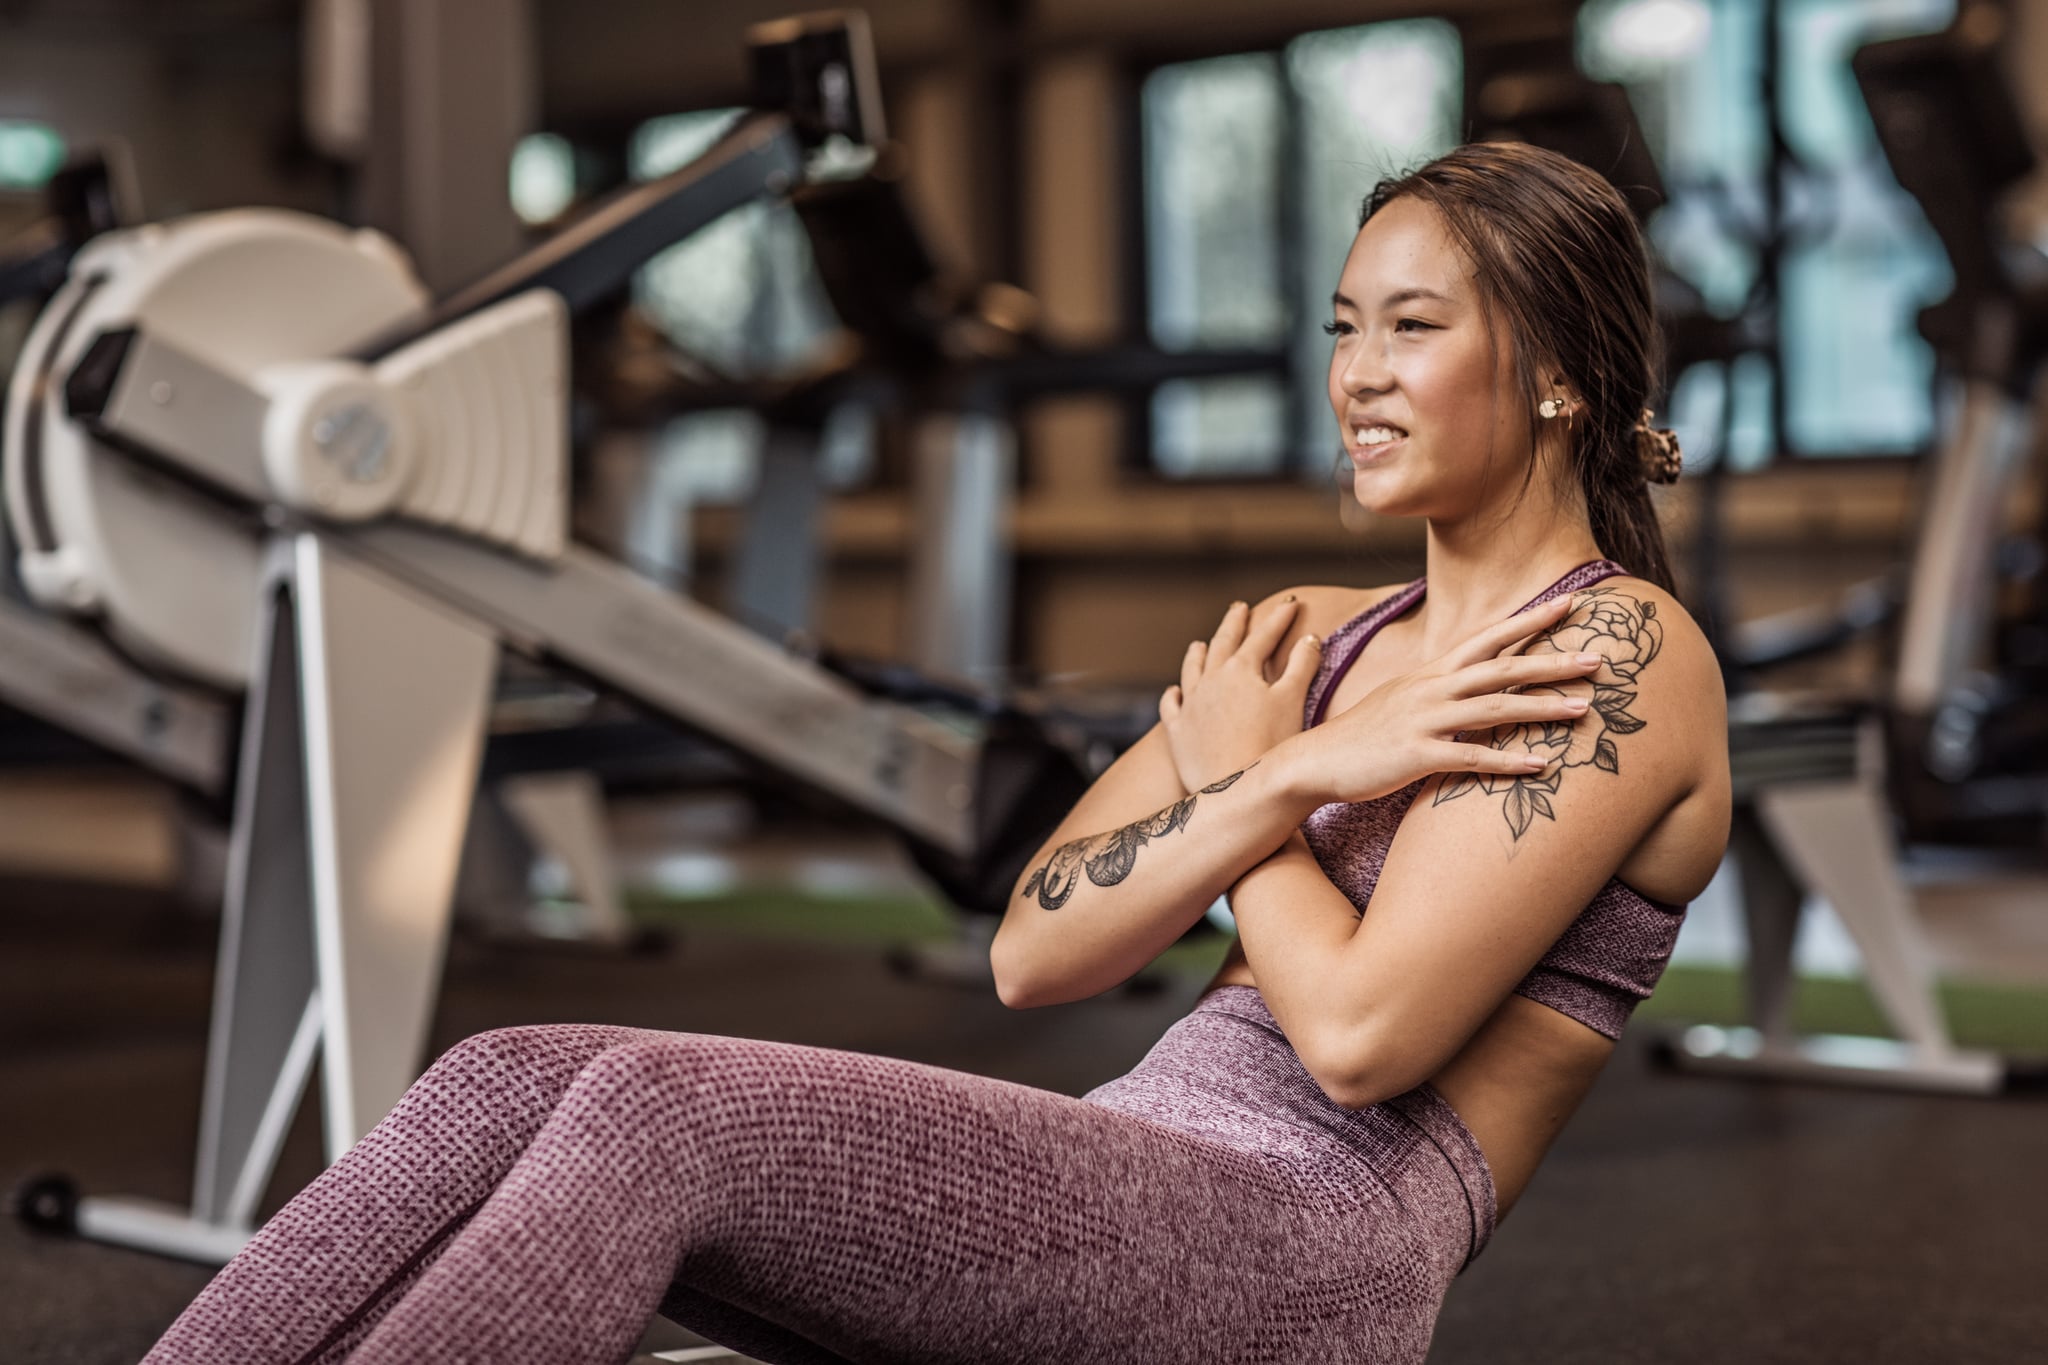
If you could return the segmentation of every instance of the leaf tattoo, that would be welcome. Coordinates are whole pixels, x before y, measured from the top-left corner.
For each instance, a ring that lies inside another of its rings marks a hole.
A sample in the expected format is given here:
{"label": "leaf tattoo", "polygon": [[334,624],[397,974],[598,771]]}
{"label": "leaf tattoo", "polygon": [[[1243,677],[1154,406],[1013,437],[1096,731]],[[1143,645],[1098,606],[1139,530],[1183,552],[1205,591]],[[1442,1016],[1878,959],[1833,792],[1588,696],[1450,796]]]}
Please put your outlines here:
{"label": "leaf tattoo", "polygon": [[1185,828],[1200,795],[1222,792],[1237,782],[1255,763],[1205,787],[1157,813],[1111,832],[1072,840],[1055,850],[1043,865],[1034,870],[1021,895],[1027,899],[1035,897],[1044,910],[1057,910],[1064,906],[1078,887],[1082,871],[1096,886],[1107,887],[1119,884],[1131,874],[1139,850],[1151,841]]}
{"label": "leaf tattoo", "polygon": [[1627,709],[1637,700],[1637,678],[1661,651],[1663,629],[1654,604],[1617,587],[1581,589],[1572,612],[1564,621],[1531,644],[1526,652],[1597,653],[1606,661],[1587,679],[1523,686],[1523,694],[1589,695],[1590,709],[1575,721],[1541,721],[1501,727],[1493,733],[1492,747],[1548,757],[1551,763],[1542,773],[1526,776],[1466,773],[1442,783],[1432,803],[1436,806],[1479,789],[1504,798],[1503,813],[1513,839],[1519,841],[1538,817],[1555,821],[1551,798],[1557,794],[1565,770],[1588,765],[1618,775],[1619,753],[1612,736],[1634,734],[1646,723]]}
{"label": "leaf tattoo", "polygon": [[1198,794],[1213,794],[1226,790],[1240,779],[1249,768],[1257,765],[1256,761],[1245,769],[1241,770],[1200,789]]}

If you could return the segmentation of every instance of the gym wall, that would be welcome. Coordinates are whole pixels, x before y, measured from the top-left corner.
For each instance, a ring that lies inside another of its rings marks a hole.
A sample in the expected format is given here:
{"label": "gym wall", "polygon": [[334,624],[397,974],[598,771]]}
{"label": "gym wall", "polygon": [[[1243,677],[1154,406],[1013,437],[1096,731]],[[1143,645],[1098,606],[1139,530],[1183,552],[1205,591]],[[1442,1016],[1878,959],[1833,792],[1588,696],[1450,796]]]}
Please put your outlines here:
{"label": "gym wall", "polygon": [[[1468,27],[1538,31],[1569,21],[1572,3],[1442,0],[1428,5],[1320,0],[1183,0],[1169,9],[1146,0],[871,0],[892,128],[911,151],[911,195],[934,242],[972,275],[1020,282],[1040,299],[1050,334],[1079,345],[1134,332],[1131,87],[1146,65],[1268,45],[1305,30],[1421,14],[1448,15]],[[1333,488],[1284,482],[1168,483],[1143,470],[1118,401],[1080,396],[1037,403],[1021,414],[1022,481],[1010,536],[1018,560],[1011,661],[1027,673],[1074,675],[1082,683],[1147,685],[1171,675],[1186,639],[1207,633],[1225,603],[1297,582],[1374,583],[1409,577],[1421,567],[1417,527],[1358,523]],[[31,23],[0,41],[0,116],[46,119],[78,143],[117,133],[133,144],[144,213],[153,217],[250,202],[343,212],[335,177],[304,151],[297,3],[249,0],[234,6],[31,5]],[[658,112],[728,103],[745,88],[738,32],[790,8],[773,0],[534,1],[530,13],[538,126],[574,133],[627,128]],[[1734,481],[1723,527],[1733,571],[1728,600],[1742,617],[1825,596],[1889,563],[1913,514],[1913,490],[1897,462],[1792,468]],[[916,533],[903,490],[886,487],[841,498],[827,517],[821,632],[844,647],[880,655],[902,650],[905,549]],[[724,509],[701,509],[691,527],[704,594],[715,601],[735,519]],[[2019,0],[2013,57],[2033,68],[2048,62],[2048,0]],[[1658,489],[1681,575],[1693,533],[1693,488]],[[2021,198],[2020,212],[2048,219],[2048,188]],[[2048,132],[2048,95],[2028,81],[2036,122]]]}

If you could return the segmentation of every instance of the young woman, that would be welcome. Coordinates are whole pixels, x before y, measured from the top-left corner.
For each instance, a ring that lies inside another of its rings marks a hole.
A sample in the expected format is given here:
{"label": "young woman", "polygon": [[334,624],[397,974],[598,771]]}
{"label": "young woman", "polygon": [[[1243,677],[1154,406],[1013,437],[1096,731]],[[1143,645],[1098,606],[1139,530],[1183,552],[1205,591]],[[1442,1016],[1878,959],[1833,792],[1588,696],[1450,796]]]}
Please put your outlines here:
{"label": "young woman", "polygon": [[1655,342],[1643,247],[1624,203],[1601,179],[1565,159],[1517,145],[1476,145],[1375,189],[1333,298],[1329,392],[1363,507],[1427,521],[1427,578],[1393,589],[1302,588],[1228,611],[1212,639],[1191,647],[1156,728],[1101,777],[1033,860],[993,948],[998,991],[1014,1007],[1084,998],[1131,976],[1228,891],[1240,939],[1214,984],[1134,1070],[1079,1099],[907,1061],[750,1040],[581,1025],[481,1034],[445,1054],[377,1129],[283,1209],[172,1326],[148,1365],[618,1362],[655,1310],[766,1362],[1419,1362],[1449,1282],[1477,1253],[1607,1059],[1622,1023],[1662,970],[1685,904],[1713,875],[1729,824],[1724,702],[1715,660],[1675,599],[1645,481],[1676,476],[1676,445],[1646,424]]}

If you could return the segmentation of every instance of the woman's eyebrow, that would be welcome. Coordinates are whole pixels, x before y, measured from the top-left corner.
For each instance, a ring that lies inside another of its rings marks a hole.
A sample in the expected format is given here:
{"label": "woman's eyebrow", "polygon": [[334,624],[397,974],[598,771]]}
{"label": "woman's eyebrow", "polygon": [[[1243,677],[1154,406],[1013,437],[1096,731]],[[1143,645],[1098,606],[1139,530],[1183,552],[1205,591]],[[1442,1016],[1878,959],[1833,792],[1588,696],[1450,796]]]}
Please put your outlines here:
{"label": "woman's eyebrow", "polygon": [[[1412,286],[1391,292],[1382,301],[1382,309],[1396,307],[1404,303],[1421,300],[1431,301],[1454,306],[1457,300],[1440,292],[1417,286]],[[1352,308],[1356,311],[1357,306],[1348,296],[1339,291],[1332,294],[1332,307]]]}

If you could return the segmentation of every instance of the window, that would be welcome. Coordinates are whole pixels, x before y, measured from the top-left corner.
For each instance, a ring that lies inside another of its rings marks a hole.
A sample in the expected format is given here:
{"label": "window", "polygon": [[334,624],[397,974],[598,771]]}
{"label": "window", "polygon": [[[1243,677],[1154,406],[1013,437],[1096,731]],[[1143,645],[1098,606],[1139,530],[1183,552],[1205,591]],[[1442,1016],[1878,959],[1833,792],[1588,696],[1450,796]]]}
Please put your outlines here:
{"label": "window", "polygon": [[1317,325],[1331,315],[1329,300],[1356,232],[1363,200],[1378,181],[1408,171],[1451,149],[1459,140],[1463,75],[1462,53],[1455,28],[1440,20],[1390,22],[1304,36],[1287,47],[1286,61],[1297,114],[1295,213],[1300,226],[1294,292],[1296,324],[1290,337],[1295,420],[1292,434],[1299,464],[1313,477],[1327,477],[1337,465],[1343,441],[1328,403],[1327,375],[1332,343]]}
{"label": "window", "polygon": [[[808,362],[837,324],[813,268],[807,236],[793,209],[759,199],[733,211],[650,260],[635,278],[635,305],[677,348],[726,378],[746,380],[786,373]],[[669,517],[681,503],[735,503],[749,498],[757,482],[767,433],[760,415],[748,408],[700,412],[670,421],[656,435],[652,455]],[[634,133],[627,153],[628,173],[640,182],[668,174],[707,151],[741,114],[726,108],[651,119]],[[821,453],[821,475],[831,487],[847,486],[867,477],[872,465],[872,437],[865,414],[849,413],[829,426]]]}
{"label": "window", "polygon": [[[1745,356],[1726,372],[1708,365],[1672,379],[1671,420],[1688,452],[1717,452],[1726,403],[1730,468],[1756,468],[1779,450],[1814,455],[1903,453],[1923,447],[1933,435],[1932,354],[1915,329],[1916,314],[1951,286],[1945,255],[1916,205],[1891,176],[1848,62],[1858,45],[1881,38],[1941,28],[1953,13],[1953,0],[1779,0],[1780,123],[1795,160],[1780,170],[1786,246],[1779,256],[1778,324],[1784,373],[1777,376],[1767,355]],[[1772,156],[1769,114],[1758,97],[1766,31],[1762,0],[1591,0],[1579,13],[1579,61],[1587,75],[1625,84],[1670,196],[1648,223],[1653,246],[1670,267],[1700,289],[1714,313],[1732,317],[1752,301],[1763,273]],[[1772,394],[1783,383],[1786,431],[1773,431]]]}
{"label": "window", "polygon": [[537,226],[551,223],[574,203],[577,188],[574,146],[565,138],[548,132],[529,135],[516,144],[509,166],[509,195],[515,213],[527,224]]}
{"label": "window", "polygon": [[1848,64],[1855,49],[1874,38],[1940,29],[1952,17],[1953,0],[1800,0],[1785,9],[1784,129],[1808,181],[1800,195],[1816,219],[1781,265],[1789,448],[1810,454],[1904,452],[1924,447],[1934,437],[1933,352],[1914,328],[1917,311],[1947,294],[1954,282],[1945,253],[1914,200],[1899,187],[1878,144],[1873,121]]}
{"label": "window", "polygon": [[1168,477],[1301,473],[1322,478],[1334,464],[1338,443],[1324,397],[1328,342],[1317,330],[1366,194],[1377,180],[1445,151],[1456,142],[1462,72],[1456,32],[1442,20],[1389,22],[1304,35],[1279,52],[1242,54],[1158,67],[1145,82],[1141,98],[1148,331],[1165,350],[1269,349],[1289,358],[1289,379],[1259,375],[1171,382],[1156,390],[1151,408],[1152,462]]}
{"label": "window", "polygon": [[[1148,80],[1143,95],[1148,315],[1152,339],[1166,350],[1282,347],[1288,326],[1279,220],[1284,112],[1277,60],[1268,53],[1188,63],[1160,69]],[[1168,382],[1155,392],[1152,406],[1153,456],[1161,471],[1171,476],[1266,473],[1282,461],[1287,431],[1285,385],[1274,377],[1248,376]]]}
{"label": "window", "polygon": [[62,167],[66,154],[66,146],[61,136],[52,128],[39,122],[0,119],[0,189],[19,190],[38,190]]}
{"label": "window", "polygon": [[[784,371],[807,360],[835,323],[814,271],[803,226],[788,206],[756,200],[732,212],[649,261],[636,279],[635,302],[677,346],[730,378],[754,378]],[[633,136],[628,155],[628,172],[636,181],[658,178],[698,157],[729,129],[740,111],[712,110],[663,117],[646,123]]]}

